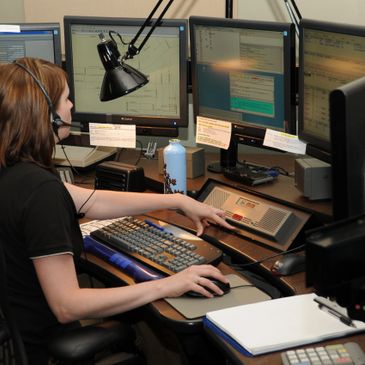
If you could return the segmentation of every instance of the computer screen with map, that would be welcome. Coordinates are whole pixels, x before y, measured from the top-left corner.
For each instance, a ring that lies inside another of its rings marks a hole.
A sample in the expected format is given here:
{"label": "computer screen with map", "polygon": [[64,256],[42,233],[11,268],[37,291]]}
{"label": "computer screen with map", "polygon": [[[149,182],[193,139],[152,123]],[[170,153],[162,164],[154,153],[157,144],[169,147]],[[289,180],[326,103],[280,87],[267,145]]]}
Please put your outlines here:
{"label": "computer screen with map", "polygon": [[330,119],[329,112],[329,96],[331,91],[365,75],[365,27],[303,19],[300,25],[300,63],[298,132],[299,138],[307,142],[307,154],[327,162],[331,163]]}
{"label": "computer screen with map", "polygon": [[[114,33],[113,37],[117,42],[120,53],[123,55],[127,49],[127,45],[137,33],[144,21],[144,19],[87,17],[73,17],[69,16],[64,18],[66,65],[70,80],[70,97],[74,104],[73,117],[74,121],[88,122],[130,124],[136,124],[138,134],[169,135],[170,131],[175,132],[177,127],[186,127],[188,123],[187,108],[187,20],[163,20],[156,28],[140,53],[126,62],[148,76],[149,80],[148,84],[132,93],[108,102],[101,102],[99,98],[100,90],[104,74],[104,69],[97,50],[97,45],[100,41],[99,34],[103,33],[107,38],[110,31],[119,33],[123,41]],[[146,27],[138,42],[142,40],[151,27]]]}
{"label": "computer screen with map", "polygon": [[3,24],[4,31],[0,31],[0,63],[9,63],[16,59],[24,57],[32,57],[41,58],[61,66],[61,52],[60,29],[60,25],[57,23],[24,23],[22,24],[11,24],[11,28]]}

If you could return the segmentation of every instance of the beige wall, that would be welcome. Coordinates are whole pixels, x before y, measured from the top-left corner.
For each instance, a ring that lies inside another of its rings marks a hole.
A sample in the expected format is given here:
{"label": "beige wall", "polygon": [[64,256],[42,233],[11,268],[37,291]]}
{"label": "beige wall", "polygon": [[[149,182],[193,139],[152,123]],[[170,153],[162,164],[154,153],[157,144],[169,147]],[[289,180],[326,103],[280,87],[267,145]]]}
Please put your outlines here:
{"label": "beige wall", "polygon": [[[354,24],[365,25],[365,0],[295,0],[303,18],[306,18],[349,23]],[[283,0],[237,0],[237,18],[246,19],[284,21],[289,21],[289,17]]]}
{"label": "beige wall", "polygon": [[[60,1],[40,0],[0,0],[0,22],[19,22],[23,21],[32,22],[58,22],[62,24],[64,15],[116,16],[121,17],[146,17],[158,0],[64,0]],[[365,0],[295,0],[303,17],[365,25]],[[288,13],[283,0],[233,0],[234,5],[234,17],[245,19],[257,19],[277,21],[289,21]],[[187,18],[191,15],[198,15],[224,17],[225,11],[225,0],[175,0],[165,17],[178,18]],[[167,0],[163,4],[167,3]]]}
{"label": "beige wall", "polygon": [[[60,1],[38,0],[23,0],[27,20],[34,20],[39,21],[51,18],[61,20],[64,15],[82,15],[105,16],[134,17],[146,17],[158,0],[106,0],[102,1],[98,0],[64,0]],[[225,6],[225,2],[221,0],[175,0],[167,13],[167,17],[180,17],[184,18],[188,17],[192,14],[224,16]],[[168,4],[165,0],[161,5]]]}
{"label": "beige wall", "polygon": [[[64,15],[104,16],[125,17],[138,17],[142,18],[147,17],[157,2],[157,0],[66,0],[59,1],[41,0],[23,0],[25,12],[25,20],[30,22],[34,21],[38,22],[47,21],[56,21],[62,24]],[[187,18],[191,15],[221,16],[225,17],[225,1],[219,0],[175,0],[165,16],[167,18]],[[167,4],[167,0],[161,4],[160,11]],[[158,11],[155,16],[159,15]]]}
{"label": "beige wall", "polygon": [[24,4],[23,0],[0,0],[0,22],[3,23],[19,23],[24,21]]}

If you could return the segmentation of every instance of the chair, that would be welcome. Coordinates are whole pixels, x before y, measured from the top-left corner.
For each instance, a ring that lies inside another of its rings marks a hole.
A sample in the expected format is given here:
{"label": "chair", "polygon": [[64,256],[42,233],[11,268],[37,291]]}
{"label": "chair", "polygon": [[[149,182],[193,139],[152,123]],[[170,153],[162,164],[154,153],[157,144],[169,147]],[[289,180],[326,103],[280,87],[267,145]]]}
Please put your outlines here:
{"label": "chair", "polygon": [[[120,352],[120,346],[133,342],[134,334],[131,328],[127,325],[117,321],[108,320],[104,323],[82,327],[60,334],[50,340],[49,345],[49,352],[52,358],[61,364],[76,364],[74,365],[94,364],[100,353],[104,353],[108,350],[118,349]],[[6,262],[2,243],[0,240],[0,345],[3,349],[2,354],[3,360],[5,364],[9,364],[24,365],[28,365],[25,348],[9,303],[7,289]],[[142,357],[137,354],[131,353],[127,353],[122,355],[122,360],[118,359],[117,362],[106,362],[109,364],[132,365],[140,365],[144,363]],[[109,358],[116,357],[115,355],[108,355]]]}

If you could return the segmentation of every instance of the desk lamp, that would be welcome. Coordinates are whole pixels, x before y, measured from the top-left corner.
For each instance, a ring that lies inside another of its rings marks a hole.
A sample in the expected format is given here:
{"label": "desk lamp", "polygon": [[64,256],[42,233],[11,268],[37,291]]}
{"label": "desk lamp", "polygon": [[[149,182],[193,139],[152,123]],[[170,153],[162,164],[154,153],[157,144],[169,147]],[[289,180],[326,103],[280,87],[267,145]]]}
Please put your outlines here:
{"label": "desk lamp", "polygon": [[[144,39],[137,48],[135,44],[146,26],[151,25],[151,19],[160,6],[163,0],[159,0],[135,36],[129,44],[126,53],[121,57],[117,44],[112,35],[114,33],[120,38],[123,44],[125,44],[118,33],[109,31],[110,40],[106,40],[103,33],[98,34],[101,41],[97,46],[98,52],[105,71],[100,93],[100,101],[109,101],[131,93],[149,82],[148,77],[138,70],[127,64],[125,61],[132,58],[136,55],[138,55],[156,27],[160,22],[174,0],[169,0],[165,7],[158,18],[154,23]],[[296,31],[299,36],[299,21],[302,18],[294,0],[284,0],[290,17],[296,27]],[[226,0],[226,17],[232,17],[232,0]]]}
{"label": "desk lamp", "polygon": [[[110,39],[106,40],[103,33],[99,34],[101,42],[97,46],[98,51],[105,70],[105,73],[100,93],[100,101],[107,101],[115,99],[130,93],[147,84],[149,80],[146,75],[124,62],[139,54],[145,44],[153,32],[156,26],[160,24],[161,20],[174,0],[169,0],[157,19],[144,39],[138,47],[134,46],[136,42],[146,26],[151,25],[151,19],[160,6],[163,0],[159,0],[135,36],[129,44],[126,52],[122,58],[120,54],[117,45],[112,35],[113,32],[109,32]],[[226,0],[226,17],[232,18],[232,0]],[[118,33],[116,33],[124,44],[125,44]]]}
{"label": "desk lamp", "polygon": [[[126,63],[125,61],[132,58],[136,55],[138,55],[156,27],[161,21],[166,12],[174,0],[169,0],[165,7],[160,14],[158,18],[153,24],[146,36],[138,47],[134,45],[147,25],[151,25],[151,19],[160,6],[163,0],[159,0],[137,33],[128,45],[127,51],[122,57],[118,50],[117,44],[112,35],[113,32],[108,32],[111,39],[106,40],[103,33],[99,34],[101,41],[97,46],[98,51],[105,70],[105,73],[100,92],[100,101],[107,101],[115,99],[130,93],[147,84],[149,81],[146,75]],[[120,38],[123,44],[125,44],[118,33],[116,33]]]}

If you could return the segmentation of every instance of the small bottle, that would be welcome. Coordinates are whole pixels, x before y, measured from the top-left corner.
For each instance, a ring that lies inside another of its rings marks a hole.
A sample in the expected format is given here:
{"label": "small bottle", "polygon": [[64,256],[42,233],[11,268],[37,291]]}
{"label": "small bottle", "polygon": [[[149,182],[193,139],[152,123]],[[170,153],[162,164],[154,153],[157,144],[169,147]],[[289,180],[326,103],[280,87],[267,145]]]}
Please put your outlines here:
{"label": "small bottle", "polygon": [[186,152],[184,146],[180,145],[180,140],[176,139],[171,139],[168,146],[165,147],[163,152],[164,164],[164,194],[179,193],[186,194]]}

